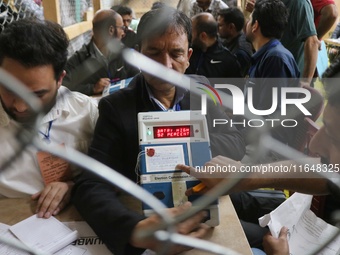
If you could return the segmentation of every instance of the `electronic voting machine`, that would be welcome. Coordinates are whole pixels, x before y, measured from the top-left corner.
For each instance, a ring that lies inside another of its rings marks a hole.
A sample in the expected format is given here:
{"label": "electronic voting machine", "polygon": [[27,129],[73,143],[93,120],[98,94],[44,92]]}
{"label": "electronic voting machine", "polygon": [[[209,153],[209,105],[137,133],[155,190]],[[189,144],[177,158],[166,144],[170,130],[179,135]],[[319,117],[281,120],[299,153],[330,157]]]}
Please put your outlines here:
{"label": "electronic voting machine", "polygon": [[[201,111],[175,111],[171,112],[142,112],[138,114],[138,121],[140,152],[139,156],[140,178],[142,187],[159,199],[169,208],[178,206],[187,201],[192,201],[196,199],[198,195],[187,197],[184,191],[200,183],[197,179],[179,170],[175,170],[175,166],[180,163],[192,166],[202,166],[211,159],[210,143],[206,119],[201,113]],[[209,219],[206,223],[212,226],[217,226],[219,222],[218,202],[217,201],[208,207]],[[143,208],[145,215],[149,215],[153,212],[149,206],[143,203]]]}

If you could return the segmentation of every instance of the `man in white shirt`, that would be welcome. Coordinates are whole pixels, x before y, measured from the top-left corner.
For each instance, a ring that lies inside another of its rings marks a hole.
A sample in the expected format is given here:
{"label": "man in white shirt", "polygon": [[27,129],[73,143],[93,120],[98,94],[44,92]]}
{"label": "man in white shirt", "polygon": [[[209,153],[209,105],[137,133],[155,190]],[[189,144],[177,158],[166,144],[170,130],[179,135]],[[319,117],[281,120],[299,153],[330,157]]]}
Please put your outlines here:
{"label": "man in white shirt", "polygon": [[[68,38],[60,25],[47,21],[37,21],[26,19],[11,23],[0,35],[0,67],[19,80],[40,99],[43,109],[46,114],[42,119],[37,136],[51,146],[58,144],[68,148],[73,148],[86,153],[91,139],[98,113],[95,103],[88,97],[79,93],[71,92],[66,88],[61,86],[63,78],[66,73],[64,69],[67,59]],[[72,178],[76,173],[73,168],[64,160],[57,158],[46,152],[39,151],[33,146],[26,147],[22,152],[18,153],[19,143],[15,132],[21,127],[31,127],[34,120],[34,114],[25,101],[12,92],[9,85],[5,86],[0,84],[0,145],[1,149],[0,160],[0,197],[23,197],[29,195],[34,199],[38,200],[37,209],[38,216],[48,218],[52,215],[56,215],[69,201],[73,185]],[[9,159],[13,159],[10,165],[3,166]]]}

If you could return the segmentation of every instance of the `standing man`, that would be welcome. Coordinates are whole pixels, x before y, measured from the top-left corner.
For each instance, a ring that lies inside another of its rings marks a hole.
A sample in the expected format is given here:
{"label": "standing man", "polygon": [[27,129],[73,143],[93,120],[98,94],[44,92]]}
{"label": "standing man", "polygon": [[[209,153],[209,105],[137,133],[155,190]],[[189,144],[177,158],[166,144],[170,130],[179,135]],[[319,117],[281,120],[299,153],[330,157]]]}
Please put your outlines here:
{"label": "standing man", "polygon": [[312,8],[313,6],[314,16],[314,21],[317,32],[317,36],[320,41],[326,33],[331,29],[336,20],[338,16],[337,6],[335,4],[334,0],[311,0]]}
{"label": "standing man", "polygon": [[216,21],[220,10],[228,8],[228,5],[221,0],[197,0],[192,2],[191,7],[190,17],[192,17],[200,13],[204,12],[208,12],[212,14]]}
{"label": "standing man", "polygon": [[133,17],[133,13],[131,8],[127,6],[123,6],[120,5],[116,6],[111,7],[111,9],[116,11],[119,15],[120,14],[123,20],[123,23],[125,27],[125,34],[122,39],[122,43],[127,47],[135,49],[137,41],[137,36],[135,32],[130,27]]}
{"label": "standing man", "polygon": [[[0,35],[0,67],[23,83],[23,85],[40,99],[45,115],[41,121],[37,136],[48,145],[61,145],[73,148],[86,154],[91,139],[98,113],[97,108],[90,98],[82,94],[70,91],[66,88],[61,86],[65,73],[64,69],[67,59],[68,38],[61,26],[51,22],[26,19],[21,19],[10,24]],[[48,218],[59,213],[69,202],[73,185],[73,176],[77,174],[66,162],[55,158],[51,162],[51,168],[42,162],[52,156],[46,152],[38,151],[34,146],[27,146],[6,169],[0,169],[0,197],[7,197],[14,198],[30,196],[38,201],[36,211],[39,217]],[[33,113],[26,103],[4,86],[0,86],[0,145],[1,149],[0,160],[0,166],[16,154],[20,144],[17,140],[19,136],[13,137],[15,132],[24,126],[30,129],[34,117]],[[48,178],[49,174],[55,176],[61,169],[64,173],[57,178]]]}
{"label": "standing man", "polygon": [[235,7],[231,8],[220,10],[217,20],[218,24],[218,31],[220,38],[224,40],[224,46],[229,49],[232,54],[235,54],[240,64],[242,76],[245,77],[248,73],[249,68],[251,63],[251,57],[253,53],[252,46],[247,40],[243,30],[245,22],[244,16],[241,10]]}
{"label": "standing man", "polygon": [[[317,33],[314,23],[314,18],[313,9],[310,1],[302,0],[282,0],[289,12],[289,20],[280,42],[292,53],[299,67],[301,82],[300,80],[301,85],[305,85],[309,86],[311,83],[315,73],[318,54],[318,50],[320,46],[320,41],[318,40]],[[256,0],[247,0],[247,11],[251,12],[253,10]]]}
{"label": "standing man", "polygon": [[[271,109],[273,102],[273,88],[280,90],[285,87],[299,86],[299,71],[293,56],[279,41],[283,33],[288,21],[288,11],[281,0],[257,0],[254,9],[246,26],[246,37],[252,44],[255,50],[252,60],[252,65],[250,68],[248,80],[246,84],[247,97],[251,97],[252,107],[258,110],[266,110]],[[254,220],[248,206],[253,203],[252,196],[247,193],[239,193],[232,194],[231,198],[251,247],[259,247],[262,243],[262,238],[267,231],[258,226],[257,218]],[[247,146],[246,156],[241,161],[245,163],[254,163],[251,156],[257,152],[257,142],[252,129],[258,129],[261,127],[255,127],[247,126],[241,130],[245,138]],[[279,126],[270,129],[272,137],[284,144],[289,144],[293,141],[295,132],[290,128]],[[281,158],[275,151],[270,151],[261,158],[256,160],[260,163],[265,163],[277,161]],[[278,95],[276,110],[271,114],[263,117],[267,119],[281,119],[281,100]],[[274,210],[283,200],[277,199],[273,199],[270,204]],[[250,87],[252,90],[252,95],[248,92]],[[258,203],[253,208],[259,208]],[[268,205],[266,210],[270,210]]]}
{"label": "standing man", "polygon": [[200,13],[193,17],[192,18],[192,28],[193,26],[192,41],[193,53],[190,59],[190,64],[186,71],[187,74],[196,74],[205,76],[209,78],[223,78],[232,77],[236,78],[241,77],[241,68],[236,58],[229,50],[224,47],[218,38],[217,29],[217,23],[213,16],[209,13]]}
{"label": "standing man", "polygon": [[[249,72],[249,78],[246,85],[246,89],[251,87],[253,90],[252,100],[254,108],[258,110],[266,110],[271,108],[272,104],[272,88],[277,88],[298,86],[299,71],[293,56],[280,42],[281,38],[288,21],[288,14],[287,9],[284,5],[281,0],[257,0],[255,6],[254,10],[251,15],[246,27],[246,37],[252,44],[256,52],[252,57],[252,65]],[[283,127],[272,129],[272,136],[276,139],[285,144],[291,142],[293,132],[289,129]],[[278,114],[277,118],[279,115],[281,102],[278,98],[278,106],[274,114]],[[245,136],[249,135],[249,129],[245,128],[243,132]],[[281,78],[274,80],[269,78]],[[251,140],[251,136],[250,138],[245,140]]]}
{"label": "standing man", "polygon": [[71,90],[78,91],[90,96],[101,94],[105,87],[111,84],[111,82],[128,78],[134,76],[138,71],[125,63],[119,53],[121,46],[119,42],[125,34],[125,28],[121,15],[110,9],[108,10],[101,10],[96,13],[93,19],[93,36],[91,41],[89,44],[85,45],[78,51],[67,61],[66,70],[66,75],[63,84]]}
{"label": "standing man", "polygon": [[310,1],[302,0],[282,0],[289,12],[289,20],[282,37],[281,42],[293,55],[298,65],[300,71],[301,83],[303,85],[310,85],[316,69],[316,65],[320,43],[317,36],[317,32],[314,23],[313,9]]}
{"label": "standing man", "polygon": [[[138,112],[157,111],[169,111],[190,110],[194,99],[187,90],[176,86],[152,75],[144,72],[134,77],[127,88],[116,92],[102,99],[99,104],[100,115],[96,127],[93,142],[89,151],[90,156],[114,169],[133,181],[139,178],[135,171],[140,150],[139,146],[137,116]],[[114,254],[118,255],[125,254],[129,255],[142,254],[145,249],[157,250],[161,244],[156,239],[145,243],[135,237],[136,232],[153,226],[157,227],[159,220],[154,216],[146,218],[138,212],[128,209],[120,200],[120,192],[99,178],[88,173],[84,172],[77,182],[73,200],[80,213]],[[143,15],[140,21],[137,32],[141,53],[168,68],[183,74],[188,66],[192,50],[189,46],[191,39],[191,21],[185,14],[172,8],[163,8],[152,10]],[[222,127],[213,127],[212,118],[228,118],[220,108],[212,108],[207,114],[207,120],[210,136],[212,155],[227,154],[239,159],[244,155],[244,145],[243,140],[236,128]],[[203,218],[201,213],[177,225],[181,233],[200,238],[204,236],[206,230],[200,223]],[[168,254],[175,254],[186,249],[175,245],[174,250],[170,250]],[[179,208],[170,208],[171,213],[178,214]]]}

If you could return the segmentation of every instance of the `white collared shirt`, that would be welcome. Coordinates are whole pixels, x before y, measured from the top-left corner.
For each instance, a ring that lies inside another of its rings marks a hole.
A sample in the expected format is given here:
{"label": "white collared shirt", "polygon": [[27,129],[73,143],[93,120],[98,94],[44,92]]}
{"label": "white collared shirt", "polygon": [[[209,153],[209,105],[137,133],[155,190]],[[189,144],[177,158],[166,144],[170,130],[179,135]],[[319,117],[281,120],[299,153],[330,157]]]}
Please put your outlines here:
{"label": "white collared shirt", "polygon": [[[52,121],[49,137],[51,146],[57,144],[64,144],[66,149],[70,147],[82,152],[86,153],[91,141],[96,121],[98,117],[98,111],[97,106],[92,99],[87,96],[77,92],[72,92],[62,85],[59,89],[55,106],[43,117],[39,130],[38,136],[43,140],[45,138],[43,134],[47,134],[49,122]],[[12,163],[7,169],[0,169],[0,197],[21,197],[34,194],[42,190],[44,187],[42,176],[38,165],[36,153],[39,152],[34,146],[28,146]],[[8,116],[0,103],[0,146],[1,150],[0,157],[0,166],[7,160],[11,158],[18,150],[18,143],[15,136],[13,135],[20,125]]]}

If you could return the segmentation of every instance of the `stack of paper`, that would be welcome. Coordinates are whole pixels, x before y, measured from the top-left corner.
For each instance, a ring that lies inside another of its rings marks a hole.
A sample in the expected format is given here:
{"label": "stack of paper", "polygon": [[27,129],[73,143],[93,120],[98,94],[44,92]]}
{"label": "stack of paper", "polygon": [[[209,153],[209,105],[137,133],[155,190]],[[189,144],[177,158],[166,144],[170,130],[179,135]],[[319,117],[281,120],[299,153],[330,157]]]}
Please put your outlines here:
{"label": "stack of paper", "polygon": [[[75,255],[84,253],[77,253],[78,248],[72,246],[67,248],[69,244],[76,240],[78,236],[78,232],[70,229],[54,217],[47,219],[37,217],[37,215],[34,215],[12,226],[10,226],[0,223],[0,235],[10,241],[14,241],[18,239],[25,245],[36,251],[43,253],[50,254],[56,253],[66,255],[71,254]],[[28,253],[18,249],[13,248],[3,243],[0,243],[0,254],[23,255],[27,255]],[[59,251],[64,251],[61,253],[57,252]]]}

